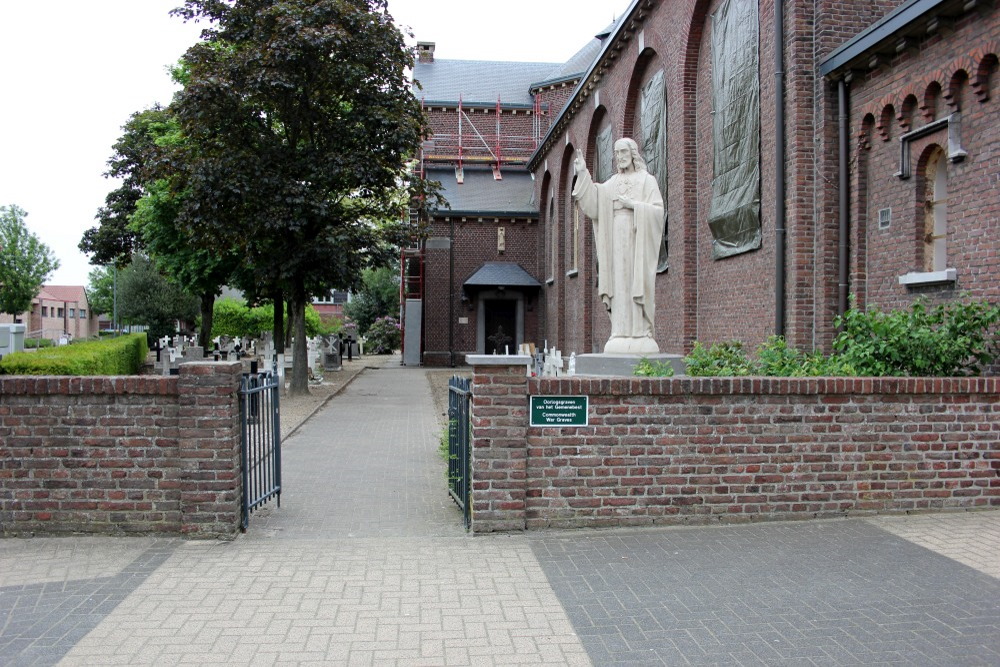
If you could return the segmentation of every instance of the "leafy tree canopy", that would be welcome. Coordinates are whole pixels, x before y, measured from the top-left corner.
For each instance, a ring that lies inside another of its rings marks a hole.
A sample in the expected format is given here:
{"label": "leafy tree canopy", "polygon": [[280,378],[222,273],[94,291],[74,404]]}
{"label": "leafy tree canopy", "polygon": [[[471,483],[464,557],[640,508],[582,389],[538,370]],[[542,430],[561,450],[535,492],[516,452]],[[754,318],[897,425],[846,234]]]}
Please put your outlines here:
{"label": "leafy tree canopy", "polygon": [[87,294],[91,310],[95,314],[112,314],[114,310],[115,268],[108,266],[96,267],[89,272]]}
{"label": "leafy tree canopy", "polygon": [[14,315],[18,315],[29,310],[32,299],[38,294],[39,288],[60,265],[52,251],[34,234],[28,230],[25,221],[28,212],[15,205],[0,206],[0,312]]}
{"label": "leafy tree canopy", "polygon": [[150,340],[174,333],[174,320],[193,321],[198,311],[198,303],[197,299],[170,282],[161,274],[152,260],[141,254],[135,254],[126,268],[118,273],[118,287],[119,314],[124,323],[149,326]]}
{"label": "leafy tree canopy", "polygon": [[345,313],[357,326],[361,335],[366,335],[373,323],[378,319],[384,317],[399,317],[399,275],[393,267],[381,267],[376,269],[367,269],[363,272],[359,289],[352,296],[351,301],[344,306]]}
{"label": "leafy tree canopy", "polygon": [[292,376],[292,392],[306,389],[303,311],[309,297],[335,288],[355,288],[364,269],[386,263],[409,231],[406,210],[410,194],[404,189],[407,161],[425,132],[423,113],[411,92],[407,71],[414,61],[383,0],[231,0],[187,0],[177,13],[187,19],[209,20],[201,42],[184,54],[184,87],[172,105],[192,153],[186,159],[191,168],[178,214],[178,223],[204,239],[218,233],[219,219],[237,218],[242,254],[256,272],[240,285],[251,298],[283,291],[296,307],[296,364]]}

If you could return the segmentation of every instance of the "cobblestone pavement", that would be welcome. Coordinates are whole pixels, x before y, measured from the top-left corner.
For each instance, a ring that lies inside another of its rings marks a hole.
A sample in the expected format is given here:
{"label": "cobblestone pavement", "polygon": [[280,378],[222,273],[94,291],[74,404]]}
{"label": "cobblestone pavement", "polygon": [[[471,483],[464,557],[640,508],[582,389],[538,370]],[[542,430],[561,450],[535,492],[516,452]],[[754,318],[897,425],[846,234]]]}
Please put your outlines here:
{"label": "cobblestone pavement", "polygon": [[146,538],[41,538],[0,540],[0,665],[183,664],[482,665],[504,664],[633,665],[849,664],[1000,665],[1000,511],[718,527],[549,532],[471,537],[462,530],[460,513],[444,492],[443,464],[437,452],[440,427],[423,369],[400,367],[396,356],[364,372],[285,442],[282,503],[253,515],[249,533],[229,542]]}

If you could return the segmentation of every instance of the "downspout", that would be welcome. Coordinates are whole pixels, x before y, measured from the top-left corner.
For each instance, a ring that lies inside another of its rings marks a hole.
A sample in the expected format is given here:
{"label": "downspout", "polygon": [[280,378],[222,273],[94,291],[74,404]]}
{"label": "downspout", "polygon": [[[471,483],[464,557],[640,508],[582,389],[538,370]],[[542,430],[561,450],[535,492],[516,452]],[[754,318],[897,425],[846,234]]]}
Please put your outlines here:
{"label": "downspout", "polygon": [[848,308],[849,274],[849,194],[848,155],[848,128],[847,83],[842,76],[838,81],[838,132],[839,154],[838,158],[839,178],[838,182],[839,194],[838,291],[838,315],[843,316]]}
{"label": "downspout", "polygon": [[455,318],[454,305],[454,218],[450,218],[450,225],[449,250],[449,359],[450,367],[455,367],[454,334],[454,322]]}
{"label": "downspout", "polygon": [[775,251],[776,255],[775,276],[775,336],[785,336],[785,293],[786,277],[785,156],[784,81],[783,58],[784,53],[783,46],[784,37],[783,24],[783,0],[775,0],[774,9],[775,57],[775,154],[776,175],[775,202]]}

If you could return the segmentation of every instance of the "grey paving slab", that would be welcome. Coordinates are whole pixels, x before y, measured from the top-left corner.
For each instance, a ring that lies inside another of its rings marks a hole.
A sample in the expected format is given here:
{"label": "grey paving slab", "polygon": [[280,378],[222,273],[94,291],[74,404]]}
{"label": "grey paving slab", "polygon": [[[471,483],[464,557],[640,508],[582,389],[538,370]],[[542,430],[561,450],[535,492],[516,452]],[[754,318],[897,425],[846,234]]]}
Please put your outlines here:
{"label": "grey paving slab", "polygon": [[[74,538],[55,538],[42,540],[0,540],[0,559],[4,572],[0,589],[0,663],[7,665],[54,665],[81,640],[102,622],[162,564],[179,544],[178,540],[102,540],[87,538],[74,545]],[[76,579],[68,576],[105,569],[109,566],[117,570],[111,575]],[[133,557],[130,561],[121,561],[122,554]],[[19,583],[11,583],[16,576],[21,578]],[[61,562],[52,556],[58,553]]]}
{"label": "grey paving slab", "polygon": [[366,369],[345,391],[295,433],[284,445],[281,507],[268,506],[254,515],[252,535],[279,538],[397,536],[464,536],[460,512],[446,492],[444,463],[436,451],[440,431],[424,370],[396,365],[392,356],[382,367]]}
{"label": "grey paving slab", "polygon": [[864,521],[848,520],[738,526],[532,535],[530,542],[535,553],[595,664],[780,664],[835,665],[843,664],[1000,665],[1000,581]]}

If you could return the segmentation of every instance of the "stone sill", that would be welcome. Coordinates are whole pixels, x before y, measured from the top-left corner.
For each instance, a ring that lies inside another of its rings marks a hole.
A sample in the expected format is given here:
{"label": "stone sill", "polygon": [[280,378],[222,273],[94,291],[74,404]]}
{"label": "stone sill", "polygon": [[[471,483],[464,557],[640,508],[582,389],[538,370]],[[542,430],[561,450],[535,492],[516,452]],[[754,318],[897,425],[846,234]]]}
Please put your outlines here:
{"label": "stone sill", "polygon": [[907,286],[917,286],[953,283],[957,281],[957,270],[953,268],[949,268],[941,271],[923,272],[912,272],[899,276],[899,284]]}
{"label": "stone sill", "polygon": [[579,272],[578,269],[572,269],[566,273],[567,278],[573,278],[577,276]]}

